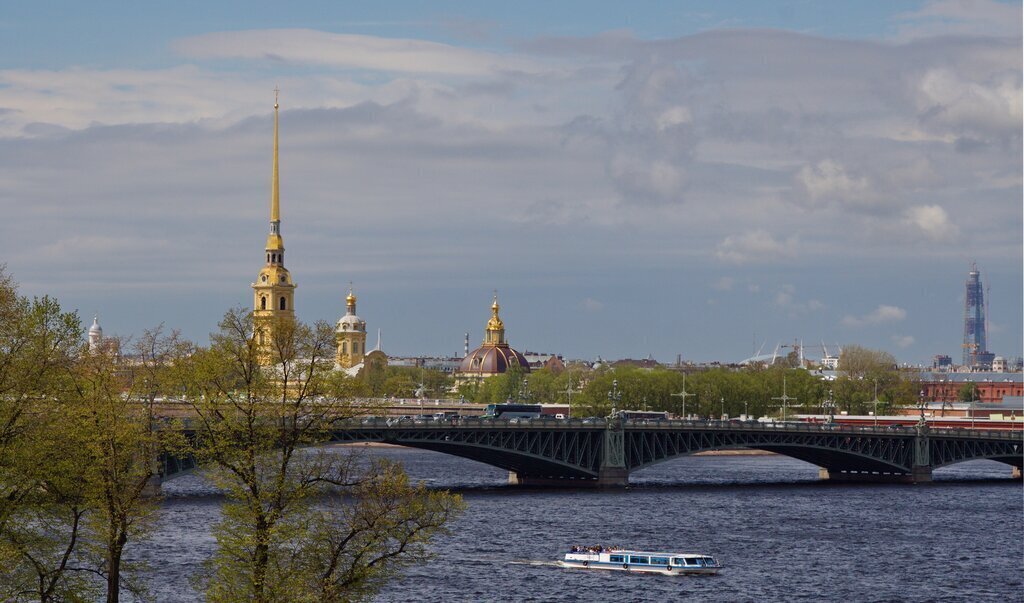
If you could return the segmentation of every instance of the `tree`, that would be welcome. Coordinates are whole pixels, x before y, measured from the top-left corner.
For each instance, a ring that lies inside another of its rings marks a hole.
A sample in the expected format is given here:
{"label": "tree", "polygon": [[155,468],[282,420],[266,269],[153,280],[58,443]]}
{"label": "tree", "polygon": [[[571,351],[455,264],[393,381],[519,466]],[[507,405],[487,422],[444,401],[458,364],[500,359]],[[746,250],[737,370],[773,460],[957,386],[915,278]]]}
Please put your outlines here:
{"label": "tree", "polygon": [[839,370],[844,372],[852,379],[863,379],[871,372],[895,372],[897,367],[896,359],[889,353],[884,351],[868,349],[857,345],[849,345],[842,350],[839,360]]}
{"label": "tree", "polygon": [[16,295],[11,279],[0,276],[0,501],[0,594],[6,599],[32,596],[42,601],[95,599],[118,600],[122,589],[134,590],[122,562],[126,544],[144,533],[144,521],[156,506],[142,494],[154,472],[158,442],[137,392],[134,365],[124,362],[113,345],[90,351],[83,345],[81,324],[76,314],[63,312],[56,301],[45,297],[29,301]]}
{"label": "tree", "polygon": [[976,383],[972,382],[966,382],[959,388],[958,395],[958,401],[969,402],[974,401],[978,399],[978,388]]}
{"label": "tree", "polygon": [[[329,441],[332,422],[363,412],[333,389],[333,330],[322,321],[310,326],[285,318],[270,324],[270,355],[260,351],[253,338],[253,315],[239,308],[226,313],[208,349],[200,349],[178,364],[178,375],[192,406],[194,438],[189,448],[226,495],[223,520],[214,528],[218,547],[200,579],[208,601],[343,601],[367,598],[412,555],[425,552],[419,545],[444,528],[447,520],[461,509],[461,498],[446,493],[430,493],[408,485],[400,468],[365,464],[357,456],[312,447]],[[372,510],[384,508],[389,511],[372,522]]]}

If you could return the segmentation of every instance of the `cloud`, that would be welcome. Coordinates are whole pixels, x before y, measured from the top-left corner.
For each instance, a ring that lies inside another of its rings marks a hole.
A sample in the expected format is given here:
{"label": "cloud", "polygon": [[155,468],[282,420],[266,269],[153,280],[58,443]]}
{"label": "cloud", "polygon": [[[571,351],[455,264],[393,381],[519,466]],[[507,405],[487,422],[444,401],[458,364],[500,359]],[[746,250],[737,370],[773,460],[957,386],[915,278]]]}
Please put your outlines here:
{"label": "cloud", "polygon": [[858,177],[850,176],[843,165],[831,159],[824,159],[813,165],[803,165],[794,177],[810,206],[826,204],[832,202],[860,202],[866,200],[870,195],[870,187],[866,178],[862,176]]}
{"label": "cloud", "polygon": [[490,75],[503,70],[528,71],[540,71],[540,63],[519,57],[510,57],[429,41],[413,39],[395,39],[364,35],[332,33],[308,29],[273,29],[210,33],[178,40],[173,47],[184,56],[195,59],[245,59],[259,61],[328,66],[341,69],[360,69],[392,72],[465,76]]}
{"label": "cloud", "polygon": [[588,312],[599,312],[604,309],[604,304],[599,301],[589,297],[586,297],[580,304],[582,309]]}
{"label": "cloud", "polygon": [[819,311],[825,307],[823,303],[816,299],[810,299],[806,301],[798,300],[796,296],[796,287],[790,284],[783,284],[776,293],[773,301],[776,306],[787,311],[790,316],[794,317],[813,312]]}
{"label": "cloud", "polygon": [[957,226],[951,222],[947,213],[942,207],[934,205],[923,205],[909,208],[904,214],[904,222],[910,227],[915,229],[928,238],[937,241],[948,241],[958,235],[959,230]]}
{"label": "cloud", "polygon": [[945,68],[932,68],[923,73],[918,80],[915,99],[922,124],[927,128],[938,133],[984,140],[1019,139],[1024,99],[1022,92],[1022,78],[1020,69],[1009,68],[1003,71],[975,73],[957,73]]}
{"label": "cloud", "polygon": [[901,349],[907,349],[915,343],[915,338],[910,335],[903,335],[894,334],[890,338],[895,345]]}
{"label": "cloud", "polygon": [[759,262],[767,262],[795,257],[797,253],[798,241],[796,237],[792,236],[784,240],[774,238],[767,231],[756,229],[742,234],[726,236],[718,245],[715,252],[715,257],[721,261],[739,264]]}
{"label": "cloud", "polygon": [[906,39],[945,35],[1015,36],[1019,36],[1022,15],[1020,3],[1003,3],[990,0],[939,0],[925,3],[919,10],[899,14],[895,17],[899,37]]}
{"label": "cloud", "polygon": [[729,291],[733,289],[736,283],[736,279],[732,277],[722,276],[711,284],[712,289],[720,291]]}
{"label": "cloud", "polygon": [[846,327],[861,327],[901,321],[905,319],[907,315],[907,311],[896,306],[886,305],[883,304],[878,306],[875,310],[865,315],[859,317],[851,315],[847,315],[843,317],[840,324]]}

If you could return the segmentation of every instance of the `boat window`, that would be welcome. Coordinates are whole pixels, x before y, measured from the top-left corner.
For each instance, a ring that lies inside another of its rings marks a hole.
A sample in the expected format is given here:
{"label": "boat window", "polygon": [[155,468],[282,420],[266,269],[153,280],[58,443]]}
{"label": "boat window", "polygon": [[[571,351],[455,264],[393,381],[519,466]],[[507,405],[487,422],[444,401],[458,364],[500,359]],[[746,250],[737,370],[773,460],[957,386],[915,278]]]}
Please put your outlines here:
{"label": "boat window", "polygon": [[702,565],[702,564],[699,559],[700,558],[690,557],[686,557],[685,561],[687,565]]}
{"label": "boat window", "polygon": [[703,560],[705,565],[710,566],[714,565],[714,561],[712,558],[708,557],[704,557]]}
{"label": "boat window", "polygon": [[669,565],[669,559],[665,557],[650,557],[650,563],[656,565]]}
{"label": "boat window", "polygon": [[685,565],[685,560],[682,558],[680,558],[676,557],[678,558],[673,558],[673,564],[676,565]]}
{"label": "boat window", "polygon": [[644,556],[630,556],[630,563],[635,564],[648,564],[648,557]]}
{"label": "boat window", "polygon": [[609,560],[612,563],[623,563],[625,560],[625,556],[623,555],[610,555]]}

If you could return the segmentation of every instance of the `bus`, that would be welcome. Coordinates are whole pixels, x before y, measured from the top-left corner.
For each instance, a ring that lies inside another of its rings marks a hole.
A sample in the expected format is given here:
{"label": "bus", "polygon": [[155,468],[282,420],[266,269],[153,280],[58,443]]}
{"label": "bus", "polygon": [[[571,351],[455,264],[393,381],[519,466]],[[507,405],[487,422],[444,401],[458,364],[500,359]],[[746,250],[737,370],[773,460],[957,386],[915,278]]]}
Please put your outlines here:
{"label": "bus", "polygon": [[542,405],[526,404],[489,404],[485,409],[482,417],[487,418],[502,418],[506,419],[513,418],[540,418],[542,410]]}
{"label": "bus", "polygon": [[625,420],[652,420],[656,421],[669,419],[669,412],[653,411],[622,410],[617,414]]}

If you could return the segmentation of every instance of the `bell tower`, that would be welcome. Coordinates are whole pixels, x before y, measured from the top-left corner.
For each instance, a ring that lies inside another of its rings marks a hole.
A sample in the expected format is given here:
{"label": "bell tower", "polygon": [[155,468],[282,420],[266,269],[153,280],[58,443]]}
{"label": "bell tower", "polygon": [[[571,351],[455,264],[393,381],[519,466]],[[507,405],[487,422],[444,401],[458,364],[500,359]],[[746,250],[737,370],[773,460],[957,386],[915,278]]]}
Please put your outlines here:
{"label": "bell tower", "polygon": [[290,274],[284,265],[284,247],[280,227],[279,142],[279,112],[278,91],[275,87],[273,155],[273,162],[271,192],[270,229],[265,248],[265,265],[260,271],[255,282],[251,285],[254,291],[254,336],[262,352],[268,353],[274,324],[281,319],[294,319],[294,293],[296,286],[292,281]]}
{"label": "bell tower", "polygon": [[362,363],[364,358],[368,351],[366,347],[366,322],[356,314],[356,303],[357,299],[350,287],[346,302],[346,314],[338,321],[335,332],[336,344],[336,365],[341,368],[347,369]]}

